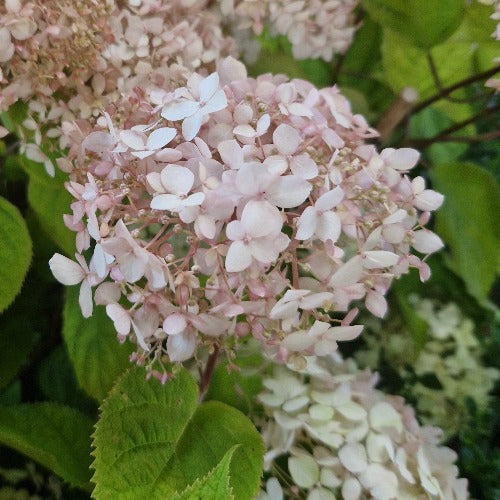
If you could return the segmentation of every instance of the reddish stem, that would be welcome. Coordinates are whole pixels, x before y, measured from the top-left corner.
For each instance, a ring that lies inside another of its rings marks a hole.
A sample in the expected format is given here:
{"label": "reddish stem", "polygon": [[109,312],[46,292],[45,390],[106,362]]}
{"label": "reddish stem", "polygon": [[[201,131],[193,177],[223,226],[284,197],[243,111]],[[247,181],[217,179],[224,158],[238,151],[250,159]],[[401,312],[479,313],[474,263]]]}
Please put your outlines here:
{"label": "reddish stem", "polygon": [[202,400],[210,384],[211,379],[216,365],[219,352],[219,347],[215,344],[213,353],[209,357],[200,381],[200,400]]}

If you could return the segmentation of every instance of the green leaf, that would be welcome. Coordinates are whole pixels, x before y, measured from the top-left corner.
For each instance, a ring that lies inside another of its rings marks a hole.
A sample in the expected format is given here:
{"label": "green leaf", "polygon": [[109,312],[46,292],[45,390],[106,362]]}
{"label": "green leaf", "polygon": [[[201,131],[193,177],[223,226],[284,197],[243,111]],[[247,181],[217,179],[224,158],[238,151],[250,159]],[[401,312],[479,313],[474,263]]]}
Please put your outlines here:
{"label": "green leaf", "polygon": [[32,245],[29,233],[25,222],[18,209],[4,198],[0,198],[0,260],[1,264],[0,269],[0,312],[6,309],[13,301],[20,291],[25,277],[28,271],[30,265],[32,254]]}
{"label": "green leaf", "polygon": [[172,500],[197,500],[204,499],[208,500],[212,499],[215,500],[219,499],[230,500],[234,499],[229,482],[230,478],[229,473],[229,469],[232,457],[238,446],[235,446],[227,451],[223,458],[216,467],[209,472],[204,478],[196,480],[193,484],[189,486],[183,491],[175,494]]}
{"label": "green leaf", "polygon": [[128,343],[122,345],[118,342],[115,328],[106,313],[104,307],[100,306],[95,307],[92,316],[86,319],[82,316],[78,300],[78,286],[66,289],[63,317],[63,337],[80,386],[91,396],[100,401],[105,398],[116,380],[130,366],[129,357],[132,351],[132,345]]}
{"label": "green leaf", "polygon": [[70,206],[73,200],[71,196],[66,190],[63,183],[68,180],[66,175],[56,167],[56,173],[54,178],[50,177],[45,171],[42,165],[31,161],[22,156],[20,160],[24,170],[26,171],[30,178],[28,188],[28,200],[43,230],[66,255],[73,257],[75,250],[75,234],[66,227],[63,220],[63,214],[71,212]]}
{"label": "green leaf", "polygon": [[481,302],[486,299],[500,265],[500,190],[494,178],[490,173],[471,163],[451,163],[437,166],[431,173],[435,189],[445,195],[445,202],[436,215],[436,231],[450,247],[450,264],[453,270],[463,278],[470,293]]}
{"label": "green leaf", "polygon": [[256,403],[256,395],[261,391],[262,385],[262,377],[260,373],[264,362],[261,356],[256,354],[245,355],[244,349],[235,361],[236,366],[232,371],[228,371],[228,366],[226,363],[218,365],[214,371],[210,385],[205,397],[206,400],[217,400],[238,409],[247,415],[254,410]]}
{"label": "green leaf", "polygon": [[199,406],[197,386],[192,376],[184,369],[164,385],[155,380],[145,381],[144,368],[133,368],[119,380],[102,406],[101,413],[94,436],[95,473],[93,479],[96,485],[93,495],[99,500],[110,499],[149,500],[171,498],[176,491],[181,491],[214,468],[234,445],[240,445],[234,454],[230,467],[230,485],[237,500],[253,499],[258,491],[264,450],[261,437],[248,419],[237,410],[218,402],[208,402]]}
{"label": "green leaf", "polygon": [[[426,51],[412,45],[403,37],[388,30],[384,30],[384,36],[382,46],[382,53],[384,72],[387,82],[397,94],[405,87],[412,87],[418,90],[422,100],[438,92],[430,67]],[[471,75],[474,70],[474,56],[477,46],[468,42],[448,42],[434,47],[430,51],[438,71],[441,84],[447,86],[457,82]]]}
{"label": "green leaf", "polygon": [[424,48],[429,48],[446,40],[460,25],[464,12],[464,0],[439,0],[439,5],[436,5],[436,0],[362,0],[362,3],[372,18],[383,26],[389,28],[418,46]]}
{"label": "green leaf", "polygon": [[91,459],[90,454],[90,439],[93,423],[90,419],[74,409],[52,403],[36,403],[5,407],[0,407],[0,442],[24,454],[48,468],[72,485],[85,488],[89,487],[90,472],[89,467]]}

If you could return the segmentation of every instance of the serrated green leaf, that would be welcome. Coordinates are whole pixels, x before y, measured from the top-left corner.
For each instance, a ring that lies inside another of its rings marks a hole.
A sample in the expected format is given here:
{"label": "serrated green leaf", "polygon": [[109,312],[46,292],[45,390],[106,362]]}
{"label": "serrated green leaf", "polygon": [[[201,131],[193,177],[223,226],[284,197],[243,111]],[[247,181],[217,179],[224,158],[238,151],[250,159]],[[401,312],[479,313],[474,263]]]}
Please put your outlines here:
{"label": "serrated green leaf", "polygon": [[64,182],[67,181],[67,175],[56,168],[55,178],[50,177],[45,171],[42,165],[31,161],[21,156],[20,160],[23,168],[29,176],[28,193],[28,200],[43,230],[66,255],[73,257],[75,250],[75,234],[66,227],[63,220],[63,214],[71,212],[70,205],[74,200],[64,186]]}
{"label": "serrated green leaf", "polygon": [[25,277],[29,268],[32,256],[32,245],[30,236],[25,222],[18,209],[4,198],[0,198],[0,260],[1,264],[0,269],[0,312],[6,309],[13,301],[20,291]]}
{"label": "serrated green leaf", "polygon": [[480,301],[486,299],[500,265],[500,218],[500,190],[494,178],[490,173],[471,163],[451,163],[438,166],[432,170],[431,175],[435,189],[445,195],[445,202],[436,215],[436,231],[450,247],[450,264],[453,270],[463,278],[470,293]]}
{"label": "serrated green leaf", "polygon": [[205,477],[197,480],[180,493],[175,494],[172,500],[235,500],[229,482],[230,478],[229,473],[230,464],[234,453],[238,446],[235,446],[226,452],[223,458],[216,467],[209,472]]}
{"label": "serrated green leaf", "polygon": [[93,424],[90,419],[74,409],[53,403],[36,403],[5,407],[0,407],[0,443],[10,447],[24,454],[48,468],[72,485],[84,488],[89,488],[90,470],[90,440]]}
{"label": "serrated green leaf", "polygon": [[445,41],[459,26],[464,14],[464,2],[460,0],[439,0],[439,7],[434,0],[362,0],[363,5],[373,19],[385,27],[389,28],[409,40],[412,44],[424,48],[429,48]]}
{"label": "serrated green leaf", "polygon": [[131,343],[122,344],[118,342],[115,328],[102,306],[95,307],[92,316],[86,319],[82,316],[78,301],[78,286],[66,289],[63,316],[63,337],[80,386],[91,396],[100,401],[104,399],[119,376],[130,366],[129,357],[132,351]]}
{"label": "serrated green leaf", "polygon": [[[425,50],[413,46],[403,37],[389,30],[384,30],[384,34],[382,46],[382,55],[385,78],[393,90],[398,94],[404,87],[413,87],[419,91],[420,98],[424,99],[437,93],[438,89],[434,80]],[[468,42],[448,42],[435,46],[430,50],[439,74],[440,81],[443,86],[447,86],[457,82],[472,74],[474,70],[474,56],[477,46]]]}
{"label": "serrated green leaf", "polygon": [[261,437],[248,419],[237,410],[218,402],[208,402],[199,406],[197,385],[191,375],[183,369],[170,381],[163,385],[154,380],[146,381],[144,370],[140,368],[133,368],[118,381],[102,406],[101,413],[94,436],[95,455],[93,480],[96,485],[93,495],[97,500],[114,499],[149,500],[171,498],[176,491],[181,491],[214,468],[234,445],[242,445],[235,451],[230,467],[230,485],[237,500],[253,499],[258,490],[262,466],[263,446]]}

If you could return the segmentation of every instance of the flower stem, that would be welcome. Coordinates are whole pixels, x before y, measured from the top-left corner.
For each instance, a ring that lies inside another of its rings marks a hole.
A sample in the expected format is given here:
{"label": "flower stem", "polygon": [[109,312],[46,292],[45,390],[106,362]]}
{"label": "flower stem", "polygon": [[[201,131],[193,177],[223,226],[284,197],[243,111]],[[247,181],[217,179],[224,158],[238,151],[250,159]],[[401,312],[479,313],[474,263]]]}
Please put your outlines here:
{"label": "flower stem", "polygon": [[219,346],[215,345],[212,353],[209,357],[206,364],[205,369],[201,377],[199,389],[200,389],[200,401],[202,400],[210,384],[211,379],[216,365],[219,352]]}

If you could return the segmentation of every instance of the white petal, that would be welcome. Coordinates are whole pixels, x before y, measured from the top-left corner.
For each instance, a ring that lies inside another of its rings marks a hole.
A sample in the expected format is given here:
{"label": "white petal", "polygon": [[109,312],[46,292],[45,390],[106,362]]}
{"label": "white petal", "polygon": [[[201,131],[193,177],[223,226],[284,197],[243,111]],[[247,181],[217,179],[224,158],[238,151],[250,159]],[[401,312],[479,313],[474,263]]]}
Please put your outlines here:
{"label": "white petal", "polygon": [[378,317],[383,318],[387,311],[388,305],[387,307],[387,302],[384,296],[380,293],[376,291],[372,290],[366,296],[365,304],[368,310],[373,314]]}
{"label": "white petal", "polygon": [[436,191],[427,189],[421,193],[415,196],[415,200],[414,205],[419,209],[423,211],[433,211],[439,208],[442,204],[444,200],[444,196]]}
{"label": "white petal", "polygon": [[295,484],[302,488],[310,489],[319,479],[319,466],[311,456],[305,455],[298,457],[289,457],[288,464],[289,471]]}
{"label": "white petal", "polygon": [[315,208],[320,211],[330,210],[339,204],[342,200],[344,196],[344,191],[338,186],[335,188],[325,193],[319,197],[315,204]]}
{"label": "white petal", "polygon": [[65,285],[75,285],[81,282],[85,277],[85,273],[79,264],[60,254],[56,253],[49,261],[49,266],[55,278],[61,283]]}
{"label": "white petal", "polygon": [[399,256],[392,252],[380,250],[373,250],[369,251],[365,251],[363,254],[363,266],[367,269],[377,269],[389,267],[394,265],[399,261]]}
{"label": "white petal", "polygon": [[308,206],[304,211],[299,218],[297,222],[297,228],[296,239],[301,240],[306,240],[312,237],[315,232],[317,223],[317,213],[314,207]]}
{"label": "white petal", "polygon": [[317,217],[317,222],[316,233],[319,238],[320,239],[325,242],[330,239],[334,243],[336,243],[340,235],[341,231],[341,222],[337,214],[331,211],[328,211],[323,213]]}
{"label": "white petal", "polygon": [[151,209],[164,210],[175,210],[182,206],[182,201],[177,195],[169,194],[162,194],[153,198],[150,204]]}
{"label": "white petal", "polygon": [[377,431],[381,431],[388,428],[395,428],[398,432],[402,432],[403,426],[401,416],[393,406],[386,402],[380,402],[371,407],[369,414],[370,424],[373,429]]}
{"label": "white petal", "polygon": [[164,118],[171,121],[177,121],[185,118],[192,115],[197,112],[200,106],[198,102],[187,100],[177,100],[172,102],[165,105],[162,110],[161,115]]}
{"label": "white petal", "polygon": [[242,165],[244,161],[243,149],[239,145],[237,141],[233,139],[234,140],[229,140],[220,142],[217,147],[223,162],[233,169],[239,169]]}
{"label": "white petal", "polygon": [[171,362],[181,362],[191,358],[194,353],[196,346],[196,338],[193,334],[189,333],[181,333],[183,334],[169,336],[167,340],[167,353],[169,357]]}
{"label": "white petal", "polygon": [[296,156],[292,158],[291,165],[290,167],[293,174],[304,179],[312,179],[318,176],[318,167],[315,161],[307,154],[301,154],[303,155]]}
{"label": "white petal", "polygon": [[252,257],[250,252],[247,246],[243,241],[234,241],[230,246],[227,253],[225,261],[225,267],[228,272],[238,272],[242,271],[246,269],[251,265],[252,261]]}
{"label": "white petal", "polygon": [[93,307],[92,294],[92,290],[89,281],[85,279],[82,282],[79,293],[79,304],[84,318],[88,318],[92,315]]}
{"label": "white petal", "polygon": [[347,341],[352,340],[359,336],[363,329],[363,325],[354,325],[350,326],[343,326],[333,327],[329,328],[328,333],[327,331],[327,336],[335,340],[342,341]]}
{"label": "white petal", "polygon": [[359,443],[348,443],[341,448],[338,455],[341,462],[344,467],[351,472],[357,474],[362,472],[366,469],[367,465],[367,459],[365,447]]}
{"label": "white petal", "polygon": [[429,254],[437,251],[441,249],[444,245],[441,239],[434,233],[430,231],[426,230],[420,230],[413,233],[413,242],[412,246],[418,251],[424,254]]}
{"label": "white petal", "polygon": [[341,489],[342,495],[343,500],[359,500],[361,493],[362,489],[361,485],[357,479],[353,477],[348,477],[344,482]]}
{"label": "white petal", "polygon": [[154,150],[161,149],[167,144],[175,137],[177,133],[176,129],[169,127],[163,127],[153,131],[148,137],[146,145],[147,149]]}
{"label": "white petal", "polygon": [[184,200],[182,202],[182,206],[187,207],[198,206],[202,204],[205,198],[205,194],[201,192],[197,192],[190,195]]}
{"label": "white petal", "polygon": [[401,148],[393,151],[386,159],[386,164],[391,167],[397,170],[408,170],[414,167],[417,163],[420,157],[420,153],[414,149],[408,148]]}
{"label": "white petal", "polygon": [[272,204],[282,208],[292,208],[301,205],[307,198],[312,188],[311,184],[306,180],[294,175],[293,175],[279,177],[273,181],[266,191],[267,198]]}
{"label": "white petal", "polygon": [[241,220],[247,234],[253,238],[262,237],[271,234],[275,234],[281,230],[283,224],[281,216],[278,209],[276,207],[265,201],[249,201],[245,206],[242,213]]}
{"label": "white petal", "polygon": [[131,325],[131,321],[130,317],[128,313],[123,307],[118,304],[108,304],[106,307],[106,312],[108,316],[114,322],[114,326],[117,332],[121,335],[126,335],[129,333]]}
{"label": "white petal", "polygon": [[349,260],[336,271],[331,278],[329,284],[333,287],[342,287],[352,285],[358,282],[363,274],[363,269],[361,257],[358,254]]}
{"label": "white petal", "polygon": [[167,165],[161,172],[161,180],[164,187],[169,192],[179,196],[187,194],[193,186],[194,180],[194,174],[188,168],[174,165]]}
{"label": "white petal", "polygon": [[185,118],[182,124],[182,130],[183,136],[186,141],[191,141],[198,133],[201,127],[203,116],[201,112],[198,112],[186,118]]}
{"label": "white petal", "polygon": [[209,100],[215,93],[219,86],[219,75],[215,72],[202,80],[199,84],[198,90],[199,94],[199,98],[201,102],[205,102]]}
{"label": "white petal", "polygon": [[227,98],[225,92],[222,90],[218,90],[208,102],[201,108],[201,112],[206,115],[207,114],[216,112],[221,110],[227,107]]}

